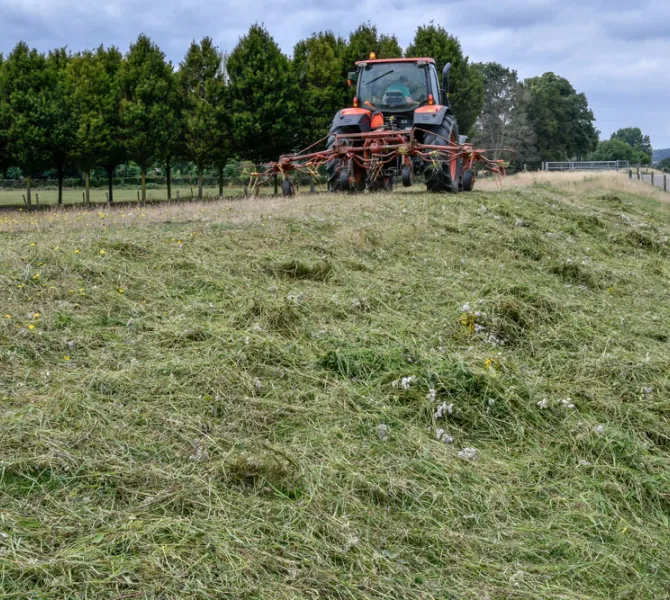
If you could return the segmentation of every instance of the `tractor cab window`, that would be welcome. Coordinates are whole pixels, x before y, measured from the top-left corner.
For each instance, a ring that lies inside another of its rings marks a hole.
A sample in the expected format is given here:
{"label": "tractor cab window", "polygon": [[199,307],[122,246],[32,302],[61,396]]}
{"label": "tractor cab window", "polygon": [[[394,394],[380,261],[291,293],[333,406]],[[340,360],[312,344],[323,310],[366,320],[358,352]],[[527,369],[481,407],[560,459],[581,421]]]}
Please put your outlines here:
{"label": "tractor cab window", "polygon": [[366,108],[375,108],[379,110],[400,111],[413,109],[426,102],[428,98],[427,79],[426,67],[419,67],[415,62],[400,62],[398,63],[372,63],[363,68],[360,75],[358,96],[360,105]]}

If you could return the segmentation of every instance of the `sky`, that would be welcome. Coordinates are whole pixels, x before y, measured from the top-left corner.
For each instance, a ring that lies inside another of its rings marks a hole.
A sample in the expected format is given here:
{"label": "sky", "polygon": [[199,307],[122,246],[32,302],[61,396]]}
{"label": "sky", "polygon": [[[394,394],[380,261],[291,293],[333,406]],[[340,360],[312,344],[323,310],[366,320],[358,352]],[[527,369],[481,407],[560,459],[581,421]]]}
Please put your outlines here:
{"label": "sky", "polygon": [[222,51],[230,51],[252,23],[263,23],[287,55],[291,55],[294,44],[316,31],[329,30],[345,37],[362,22],[371,22],[381,33],[394,34],[404,48],[410,43],[418,26],[432,21],[460,39],[465,54],[476,63],[494,61],[516,70],[522,79],[551,71],[568,79],[579,92],[585,92],[604,140],[620,127],[637,126],[650,136],[654,148],[670,148],[670,0],[496,0],[358,0],[354,2],[325,2],[321,0],[167,0],[102,0],[0,0],[0,52],[7,55],[20,39],[42,51],[64,46],[73,51],[113,44],[125,51],[141,32],[154,39],[176,66],[182,59],[191,41],[210,35]]}

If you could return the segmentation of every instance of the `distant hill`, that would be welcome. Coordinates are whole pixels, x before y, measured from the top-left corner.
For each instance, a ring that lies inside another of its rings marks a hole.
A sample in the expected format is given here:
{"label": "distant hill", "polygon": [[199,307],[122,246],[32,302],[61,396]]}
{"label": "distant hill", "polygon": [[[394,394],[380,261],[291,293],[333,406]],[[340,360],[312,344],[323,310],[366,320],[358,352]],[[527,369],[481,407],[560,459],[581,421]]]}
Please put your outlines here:
{"label": "distant hill", "polygon": [[670,157],[670,148],[665,148],[667,149],[654,149],[653,152],[653,157],[652,161],[654,164],[666,158]]}

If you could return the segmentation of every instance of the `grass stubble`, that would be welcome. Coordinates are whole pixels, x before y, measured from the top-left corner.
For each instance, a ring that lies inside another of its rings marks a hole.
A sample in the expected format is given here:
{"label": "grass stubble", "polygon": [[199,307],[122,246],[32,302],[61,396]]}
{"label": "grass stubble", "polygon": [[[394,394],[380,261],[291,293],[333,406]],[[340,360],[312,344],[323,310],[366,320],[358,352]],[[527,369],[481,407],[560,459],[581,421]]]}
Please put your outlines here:
{"label": "grass stubble", "polygon": [[619,177],[523,177],[470,194],[437,196],[420,193],[262,200],[76,212],[8,213],[0,216],[0,594],[4,598],[441,598],[667,598],[670,566],[669,206],[657,192]]}

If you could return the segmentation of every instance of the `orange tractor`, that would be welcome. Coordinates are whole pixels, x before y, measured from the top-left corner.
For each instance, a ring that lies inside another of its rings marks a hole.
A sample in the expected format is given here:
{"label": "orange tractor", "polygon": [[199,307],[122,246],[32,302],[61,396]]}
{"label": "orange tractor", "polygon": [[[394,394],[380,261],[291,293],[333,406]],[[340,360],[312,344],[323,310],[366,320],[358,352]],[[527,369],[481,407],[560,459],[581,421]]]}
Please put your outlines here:
{"label": "orange tractor", "polygon": [[268,182],[272,178],[281,174],[283,195],[290,196],[296,191],[291,175],[298,172],[317,178],[319,167],[326,168],[329,192],[391,191],[395,176],[400,176],[404,187],[412,186],[414,175],[422,173],[429,192],[448,192],[471,191],[475,183],[475,163],[497,174],[503,174],[502,161],[488,160],[484,150],[476,150],[460,132],[448,98],[450,64],[445,65],[442,75],[444,84],[440,87],[434,59],[428,58],[379,59],[372,53],[369,60],[356,62],[357,71],[348,74],[350,86],[356,80],[357,90],[352,107],[343,109],[336,114],[328,135],[300,152],[283,156],[276,162],[269,164],[264,172],[255,176],[254,187]]}

